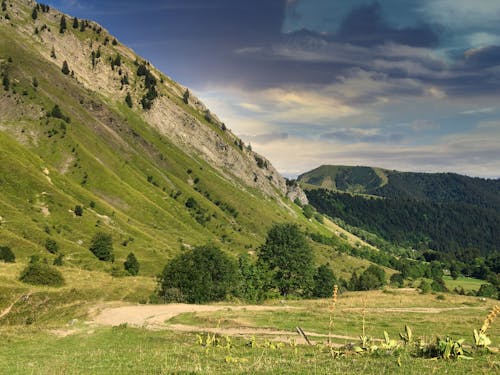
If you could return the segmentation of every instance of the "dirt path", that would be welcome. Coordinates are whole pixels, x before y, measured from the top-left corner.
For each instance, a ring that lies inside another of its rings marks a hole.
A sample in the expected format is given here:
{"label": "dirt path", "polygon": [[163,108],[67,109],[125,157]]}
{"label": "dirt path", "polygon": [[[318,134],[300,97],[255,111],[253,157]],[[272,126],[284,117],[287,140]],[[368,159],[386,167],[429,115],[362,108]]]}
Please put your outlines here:
{"label": "dirt path", "polygon": [[163,325],[165,321],[183,313],[204,312],[212,312],[224,310],[270,311],[275,310],[289,309],[293,307],[252,305],[234,306],[212,305],[169,304],[165,305],[134,305],[104,308],[94,319],[94,322],[104,325],[117,325],[125,323],[134,326],[154,328]]}
{"label": "dirt path", "polygon": [[22,300],[27,300],[30,296],[32,294],[31,290],[28,294],[24,295],[24,294],[22,295],[1,312],[0,313],[0,319],[9,314],[11,310],[15,304]]}
{"label": "dirt path", "polygon": [[[289,341],[292,336],[298,344],[306,341],[294,331],[279,330],[244,326],[227,328],[219,327],[204,327],[181,324],[165,324],[165,321],[183,313],[206,312],[212,312],[226,310],[269,311],[292,309],[294,307],[282,306],[266,306],[256,305],[234,306],[211,305],[169,304],[167,305],[135,305],[112,307],[108,307],[97,313],[93,320],[97,324],[114,326],[126,323],[132,326],[141,327],[153,330],[170,330],[182,332],[198,332],[215,333],[223,335],[234,336],[267,335],[272,336],[273,340],[284,341]],[[305,332],[308,337],[325,338],[329,335],[312,332]],[[357,337],[344,336],[340,335],[332,335],[331,338],[350,340],[357,340]]]}

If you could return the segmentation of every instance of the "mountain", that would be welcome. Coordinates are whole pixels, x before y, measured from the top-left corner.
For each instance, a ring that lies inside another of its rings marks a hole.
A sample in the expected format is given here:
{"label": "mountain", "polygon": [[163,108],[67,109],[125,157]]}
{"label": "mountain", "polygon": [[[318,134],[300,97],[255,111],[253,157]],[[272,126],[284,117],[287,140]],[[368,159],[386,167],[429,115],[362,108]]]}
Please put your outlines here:
{"label": "mountain", "polygon": [[468,177],[450,173],[414,173],[393,171],[369,167],[322,166],[314,170],[303,174],[298,178],[299,184],[305,188],[309,201],[319,212],[344,220],[347,224],[365,229],[399,245],[410,246],[417,249],[432,249],[447,253],[459,254],[464,259],[464,252],[486,254],[500,252],[500,180],[491,180]]}
{"label": "mountain", "polygon": [[[10,246],[18,259],[25,260],[32,254],[53,257],[45,248],[48,239],[57,242],[69,266],[106,270],[108,266],[96,260],[88,250],[91,239],[98,231],[112,234],[117,263],[122,262],[131,251],[137,255],[141,264],[141,274],[156,275],[167,260],[182,249],[210,241],[233,253],[248,251],[263,243],[267,230],[276,222],[294,222],[314,232],[330,233],[325,226],[306,220],[299,209],[287,196],[287,184],[268,160],[250,149],[214,114],[185,87],[175,82],[121,43],[95,22],[77,19],[30,0],[10,0],[0,12],[0,175],[0,246]],[[293,187],[292,199],[304,193]]]}

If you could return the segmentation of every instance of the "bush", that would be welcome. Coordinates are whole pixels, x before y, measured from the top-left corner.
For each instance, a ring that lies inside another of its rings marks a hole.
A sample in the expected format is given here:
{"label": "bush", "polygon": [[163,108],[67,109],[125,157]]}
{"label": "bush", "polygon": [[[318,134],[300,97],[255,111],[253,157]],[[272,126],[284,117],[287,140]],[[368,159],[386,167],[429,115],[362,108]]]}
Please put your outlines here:
{"label": "bush", "polygon": [[6,263],[14,263],[16,259],[15,255],[10,248],[11,247],[4,246],[0,246],[0,260],[4,261]]}
{"label": "bush", "polygon": [[29,264],[22,272],[19,279],[23,282],[35,285],[40,285],[53,286],[55,287],[64,285],[64,279],[60,271],[53,267],[45,263],[36,261]]}
{"label": "bush", "polygon": [[400,273],[396,273],[392,275],[391,274],[390,281],[391,285],[396,286],[399,288],[403,287],[404,285],[404,278],[402,274]]}
{"label": "bush", "polygon": [[101,232],[99,232],[92,238],[91,245],[89,249],[99,260],[104,261],[114,261],[113,247],[112,240],[112,235]]}
{"label": "bush", "polygon": [[303,206],[303,212],[304,216],[308,219],[310,219],[314,216],[315,212],[315,210],[312,205],[307,204]]}
{"label": "bush", "polygon": [[139,271],[139,263],[137,259],[133,253],[130,253],[127,257],[126,261],[124,263],[124,268],[129,274],[134,276],[138,275]]}
{"label": "bush", "polygon": [[53,239],[49,238],[47,238],[45,244],[45,246],[46,250],[53,254],[57,253],[59,250],[59,246],[57,242]]}
{"label": "bush", "polygon": [[64,262],[63,260],[64,258],[64,254],[60,254],[54,259],[53,264],[53,265],[58,266],[62,266]]}
{"label": "bush", "polygon": [[76,205],[74,209],[74,214],[77,216],[82,216],[83,214],[83,207],[80,205]]}
{"label": "bush", "polygon": [[180,254],[171,260],[164,269],[159,279],[160,295],[166,300],[175,294],[175,301],[184,301],[190,303],[202,303],[222,300],[233,291],[235,285],[237,280],[237,271],[236,264],[227,255],[214,245],[209,244],[201,246]]}

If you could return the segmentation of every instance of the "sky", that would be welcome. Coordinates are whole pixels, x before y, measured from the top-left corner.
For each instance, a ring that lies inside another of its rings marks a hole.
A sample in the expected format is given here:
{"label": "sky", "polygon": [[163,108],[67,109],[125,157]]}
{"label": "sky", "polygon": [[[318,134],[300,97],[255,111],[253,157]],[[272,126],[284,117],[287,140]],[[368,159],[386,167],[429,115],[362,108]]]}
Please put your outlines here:
{"label": "sky", "polygon": [[284,176],[293,177],[324,164],[365,165],[408,171],[437,172],[453,172],[479,177],[500,178],[500,0],[236,0],[151,0],[146,2],[123,0],[54,0],[45,2],[67,13],[99,22],[120,40],[172,78],[191,89],[231,129],[256,151],[266,156]]}

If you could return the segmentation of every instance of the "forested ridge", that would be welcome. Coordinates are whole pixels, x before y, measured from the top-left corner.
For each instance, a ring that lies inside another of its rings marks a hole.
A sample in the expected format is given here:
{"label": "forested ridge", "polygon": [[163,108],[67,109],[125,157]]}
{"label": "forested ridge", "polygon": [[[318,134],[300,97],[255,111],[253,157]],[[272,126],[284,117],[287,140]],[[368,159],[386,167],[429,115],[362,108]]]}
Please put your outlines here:
{"label": "forested ridge", "polygon": [[339,217],[350,225],[363,228],[397,244],[409,246],[418,249],[428,248],[444,252],[453,252],[469,248],[475,248],[483,255],[500,250],[500,212],[493,208],[485,208],[464,203],[440,203],[427,200],[419,200],[406,197],[400,198],[393,197],[385,199],[377,199],[330,191],[325,189],[307,190],[307,195],[310,202],[320,212],[332,217]]}

